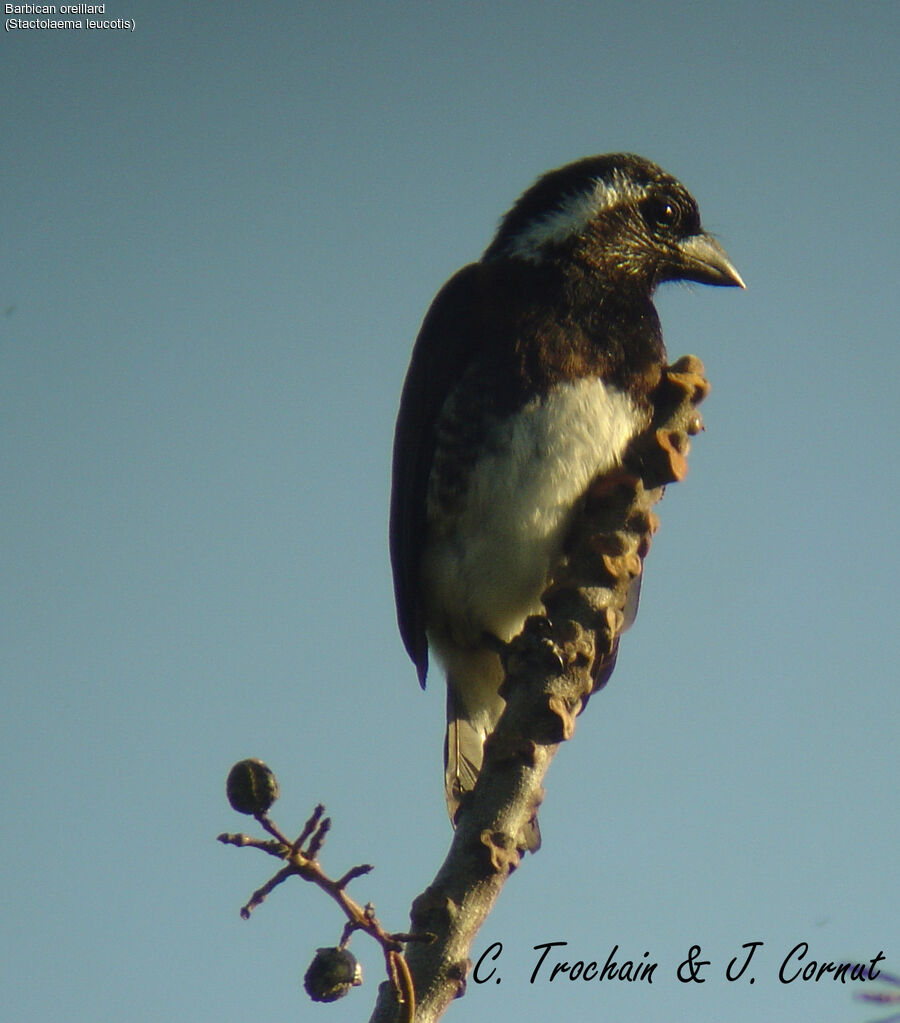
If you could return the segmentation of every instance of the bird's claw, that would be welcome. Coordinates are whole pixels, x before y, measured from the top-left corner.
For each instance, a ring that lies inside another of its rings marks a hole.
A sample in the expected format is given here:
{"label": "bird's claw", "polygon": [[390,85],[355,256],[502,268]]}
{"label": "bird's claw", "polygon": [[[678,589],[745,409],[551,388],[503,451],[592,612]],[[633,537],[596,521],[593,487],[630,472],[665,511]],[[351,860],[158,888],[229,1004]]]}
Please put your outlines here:
{"label": "bird's claw", "polygon": [[500,654],[506,675],[513,674],[521,661],[538,662],[544,669],[556,674],[562,674],[567,666],[563,649],[554,638],[552,624],[545,615],[535,615],[528,618],[520,634],[511,643],[502,643],[496,637],[492,637],[492,646]]}

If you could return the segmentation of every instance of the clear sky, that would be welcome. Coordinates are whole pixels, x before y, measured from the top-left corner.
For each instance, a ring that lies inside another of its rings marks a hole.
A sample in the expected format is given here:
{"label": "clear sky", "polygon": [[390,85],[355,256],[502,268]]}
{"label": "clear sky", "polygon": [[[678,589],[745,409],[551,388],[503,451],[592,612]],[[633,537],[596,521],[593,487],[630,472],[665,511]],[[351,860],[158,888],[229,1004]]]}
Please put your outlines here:
{"label": "clear sky", "polygon": [[[895,0],[842,3],[311,3],[225,4],[111,0],[104,17],[135,19],[136,31],[12,31],[0,40],[2,232],[0,239],[0,660],[4,765],[0,982],[4,1018],[16,1023],[366,1019],[380,975],[380,955],[355,939],[369,983],[330,1010],[307,1002],[299,981],[316,947],[337,942],[342,923],[325,897],[296,881],[243,923],[237,910],[277,864],[258,854],[218,846],[215,834],[248,827],[224,802],[224,776],[237,758],[260,755],[277,770],[284,792],[274,817],[293,832],[321,799],[336,821],[323,860],[336,875],[360,861],[377,867],[351,889],[392,928],[406,928],[410,901],[431,880],[450,838],[441,791],[442,681],[420,692],[395,628],[386,539],[392,423],[412,342],[432,296],[454,269],[480,255],[508,204],[542,171],[587,154],[628,149],[657,161],[687,184],[748,284],[747,292],[674,286],[658,295],[670,353],[700,355],[713,383],[687,481],[669,489],[646,573],[639,621],[624,640],[617,673],[553,764],[541,817],[545,847],[515,873],[473,951],[502,941],[501,983],[473,984],[448,1019],[744,1020],[855,1023],[881,1018],[844,984],[778,981],[781,960],[802,940],[809,960],[872,959],[900,973],[898,578],[897,116],[900,7]],[[561,959],[658,961],[653,983],[529,981],[539,943],[569,941]],[[695,943],[710,962],[705,985],[679,983],[675,971]],[[762,941],[747,977],[727,983],[725,966],[745,942]]]}

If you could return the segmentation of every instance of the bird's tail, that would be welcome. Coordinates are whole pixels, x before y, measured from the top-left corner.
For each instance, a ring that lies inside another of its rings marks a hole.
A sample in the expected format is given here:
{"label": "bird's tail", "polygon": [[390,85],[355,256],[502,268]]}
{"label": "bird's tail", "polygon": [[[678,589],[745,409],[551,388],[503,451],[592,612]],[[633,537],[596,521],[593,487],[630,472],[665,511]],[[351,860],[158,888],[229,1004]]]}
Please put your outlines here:
{"label": "bird's tail", "polygon": [[477,723],[470,716],[452,681],[448,679],[447,704],[447,727],[445,745],[445,793],[450,817],[453,822],[462,797],[473,789],[482,765],[484,744],[502,712],[502,703],[496,715],[479,715]]}
{"label": "bird's tail", "polygon": [[[474,787],[483,763],[484,745],[502,715],[505,705],[497,691],[504,676],[498,655],[488,651],[469,651],[465,658],[453,658],[453,665],[448,665],[447,692],[447,728],[445,744],[445,792],[449,816],[454,825],[461,801]],[[519,835],[519,843],[533,852],[540,846],[540,834],[536,818]]]}

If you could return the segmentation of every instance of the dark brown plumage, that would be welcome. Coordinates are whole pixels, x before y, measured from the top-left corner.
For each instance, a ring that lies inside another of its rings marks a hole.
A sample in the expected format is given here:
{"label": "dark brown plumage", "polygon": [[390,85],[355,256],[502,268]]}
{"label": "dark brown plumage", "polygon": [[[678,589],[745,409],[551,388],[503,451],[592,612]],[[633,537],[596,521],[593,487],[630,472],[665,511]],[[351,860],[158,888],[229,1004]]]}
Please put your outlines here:
{"label": "dark brown plumage", "polygon": [[702,231],[696,204],[681,184],[654,164],[632,155],[590,157],[545,175],[513,205],[481,260],[460,270],[437,294],[417,339],[402,396],[395,438],[390,540],[399,625],[403,640],[424,686],[431,647],[448,675],[447,795],[451,813],[477,776],[483,743],[503,708],[496,689],[503,678],[495,643],[514,637],[527,615],[541,611],[540,597],[556,558],[560,556],[571,517],[593,478],[615,467],[628,441],[645,426],[650,412],[646,396],[666,355],[652,294],[659,282],[678,278],[723,285],[743,285],[720,245]]}

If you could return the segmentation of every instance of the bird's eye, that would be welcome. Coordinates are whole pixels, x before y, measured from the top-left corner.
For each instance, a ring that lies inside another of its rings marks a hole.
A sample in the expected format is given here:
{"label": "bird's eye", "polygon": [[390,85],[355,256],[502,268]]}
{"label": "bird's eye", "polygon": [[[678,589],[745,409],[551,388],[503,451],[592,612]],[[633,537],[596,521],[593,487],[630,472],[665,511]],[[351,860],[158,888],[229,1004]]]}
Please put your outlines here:
{"label": "bird's eye", "polygon": [[660,207],[660,210],[658,216],[659,221],[667,225],[674,223],[677,218],[677,211],[673,204],[667,203]]}
{"label": "bird's eye", "polygon": [[649,199],[644,205],[644,215],[649,227],[657,229],[670,230],[678,226],[681,218],[681,212],[678,206],[670,199]]}

